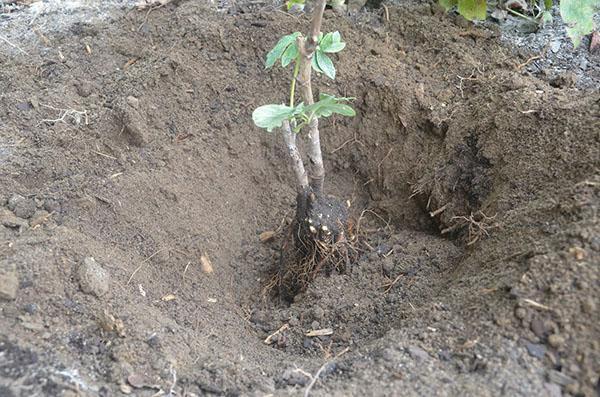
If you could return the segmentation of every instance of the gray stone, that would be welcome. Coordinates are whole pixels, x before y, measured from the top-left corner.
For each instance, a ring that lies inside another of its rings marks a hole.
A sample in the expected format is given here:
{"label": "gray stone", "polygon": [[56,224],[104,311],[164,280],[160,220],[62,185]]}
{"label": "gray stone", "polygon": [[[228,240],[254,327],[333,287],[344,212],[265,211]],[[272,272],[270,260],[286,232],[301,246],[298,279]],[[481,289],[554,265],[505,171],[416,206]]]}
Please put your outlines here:
{"label": "gray stone", "polygon": [[544,388],[546,389],[548,397],[562,397],[562,393],[561,388],[559,385],[552,383],[544,383]]}
{"label": "gray stone", "polygon": [[133,96],[128,96],[126,99],[127,103],[134,108],[136,108],[136,110],[139,106],[139,99]]}
{"label": "gray stone", "polygon": [[35,201],[36,200],[23,198],[23,199],[18,201],[14,207],[13,211],[16,216],[20,218],[27,219],[31,218],[34,214],[37,207]]}
{"label": "gray stone", "polygon": [[16,266],[13,262],[6,261],[2,261],[0,264],[0,299],[9,300],[14,300],[16,296],[19,285],[18,276]]}
{"label": "gray stone", "polygon": [[429,359],[430,359],[430,357],[428,353],[424,350],[416,346],[408,346],[407,351],[411,357],[412,358],[418,361],[425,361]]}
{"label": "gray stone", "polygon": [[28,222],[25,220],[16,216],[9,210],[0,207],[0,224],[1,224],[9,228],[18,228],[28,226]]}
{"label": "gray stone", "polygon": [[560,384],[558,385],[565,386],[576,382],[575,381],[575,380],[567,375],[555,370],[550,370],[548,373],[548,380],[553,383]]}
{"label": "gray stone", "polygon": [[110,277],[107,271],[98,264],[93,257],[86,257],[77,270],[77,277],[81,288],[83,292],[99,297],[107,293],[109,288]]}
{"label": "gray stone", "polygon": [[527,342],[526,347],[528,352],[530,356],[541,359],[545,356],[546,350],[546,346],[542,344],[538,344],[529,342]]}

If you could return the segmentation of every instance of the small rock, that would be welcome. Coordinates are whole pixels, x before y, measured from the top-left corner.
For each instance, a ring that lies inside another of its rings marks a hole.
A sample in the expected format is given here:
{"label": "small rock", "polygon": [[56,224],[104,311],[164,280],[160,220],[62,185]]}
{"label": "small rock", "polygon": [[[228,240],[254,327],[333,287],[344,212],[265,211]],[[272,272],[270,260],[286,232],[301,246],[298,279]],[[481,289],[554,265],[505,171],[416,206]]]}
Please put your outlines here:
{"label": "small rock", "polygon": [[16,106],[18,110],[25,111],[30,110],[31,108],[30,104],[27,102],[18,102]]}
{"label": "small rock", "polygon": [[549,397],[562,397],[562,392],[560,386],[556,384],[552,383],[544,383],[544,388],[546,389],[547,393],[546,395]]}
{"label": "small rock", "polygon": [[119,388],[122,393],[127,395],[132,393],[133,390],[132,387],[124,383],[120,385]]}
{"label": "small rock", "polygon": [[1,224],[9,228],[19,228],[28,226],[28,222],[25,220],[16,216],[9,210],[0,207],[0,224]]}
{"label": "small rock", "polygon": [[490,14],[491,18],[492,18],[499,22],[503,22],[507,17],[508,16],[508,12],[505,10],[500,9],[496,9]]}
{"label": "small rock", "polygon": [[298,326],[300,322],[299,321],[296,317],[291,317],[289,321],[289,325],[292,327]]}
{"label": "small rock", "polygon": [[319,321],[323,319],[324,317],[325,312],[324,311],[320,306],[314,306],[312,310],[312,315],[314,319],[314,320]]}
{"label": "small rock", "polygon": [[13,262],[3,261],[0,264],[0,299],[9,300],[14,300],[16,296],[19,285],[18,277],[17,273],[16,266]]}
{"label": "small rock", "polygon": [[430,357],[428,353],[424,350],[416,346],[408,346],[407,351],[411,357],[415,360],[420,361],[425,361],[429,359]]}
{"label": "small rock", "polygon": [[583,301],[581,307],[582,305],[582,311],[587,314],[591,314],[595,313],[597,306],[596,308],[596,303],[595,301],[592,297],[588,296]]}
{"label": "small rock", "polygon": [[575,382],[575,380],[567,375],[562,373],[556,370],[550,370],[548,373],[548,380],[551,382],[558,384],[562,386],[565,386]]}
{"label": "small rock", "polygon": [[578,383],[576,382],[575,382],[565,386],[565,391],[570,394],[574,396],[579,394],[580,392],[580,387]]}
{"label": "small rock", "polygon": [[147,340],[146,338],[146,342],[150,347],[155,348],[159,347],[160,345],[160,340],[157,334],[155,333],[153,333]]}
{"label": "small rock", "polygon": [[320,327],[320,323],[317,321],[313,321],[311,324],[311,328],[314,330],[319,329]]}
{"label": "small rock", "polygon": [[92,257],[86,257],[77,270],[77,275],[80,286],[83,292],[99,297],[108,292],[109,286],[109,273],[101,267]]}
{"label": "small rock", "polygon": [[134,108],[137,109],[139,105],[139,99],[133,96],[128,96],[126,99],[127,103]]}
{"label": "small rock", "polygon": [[30,303],[25,305],[24,304],[23,310],[27,313],[31,315],[37,313],[38,309],[38,305],[34,303]]}
{"label": "small rock", "polygon": [[556,52],[560,51],[561,45],[561,43],[558,39],[557,41],[553,41],[550,45],[550,48],[553,53],[558,53]]}
{"label": "small rock", "polygon": [[546,350],[546,346],[542,344],[537,344],[529,342],[527,342],[526,345],[527,350],[530,356],[541,359],[545,356]]}
{"label": "small rock", "polygon": [[144,115],[139,113],[138,110],[128,105],[120,104],[115,109],[115,113],[120,120],[123,126],[123,132],[131,144],[137,146],[144,146],[150,138],[151,127],[150,129],[147,124],[147,119]]}
{"label": "small rock", "polygon": [[542,319],[538,317],[536,317],[531,321],[530,328],[533,333],[539,338],[541,339],[545,339],[547,335],[547,331],[544,325],[544,323]]}
{"label": "small rock", "polygon": [[31,199],[23,199],[17,203],[13,211],[16,216],[20,218],[27,219],[31,218],[34,214],[36,210],[35,200]]}
{"label": "small rock", "polygon": [[557,334],[553,334],[548,337],[548,343],[553,347],[558,349],[564,345],[565,341],[564,337],[561,336]]}
{"label": "small rock", "polygon": [[43,204],[43,208],[50,213],[60,213],[61,207],[60,202],[57,200],[52,198],[49,198],[45,199]]}
{"label": "small rock", "polygon": [[521,320],[525,318],[527,316],[527,312],[525,308],[520,307],[515,310],[515,317],[516,317]]}

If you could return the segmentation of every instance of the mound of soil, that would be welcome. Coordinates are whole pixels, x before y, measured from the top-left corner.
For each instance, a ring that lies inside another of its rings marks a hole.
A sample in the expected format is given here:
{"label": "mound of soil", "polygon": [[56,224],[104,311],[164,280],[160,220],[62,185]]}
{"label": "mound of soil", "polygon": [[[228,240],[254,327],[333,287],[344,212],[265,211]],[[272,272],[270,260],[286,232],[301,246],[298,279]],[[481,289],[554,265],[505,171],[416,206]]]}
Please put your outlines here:
{"label": "mound of soil", "polygon": [[[169,395],[554,395],[596,395],[600,368],[600,281],[600,95],[597,88],[586,91],[533,76],[522,66],[528,58],[499,43],[497,31],[458,23],[428,5],[389,6],[382,15],[366,13],[347,20],[327,11],[323,30],[339,30],[349,46],[337,58],[338,78],[334,83],[321,76],[315,84],[323,92],[356,97],[357,118],[327,118],[321,126],[327,173],[325,191],[350,201],[352,215],[365,248],[349,272],[319,277],[290,303],[263,294],[275,267],[295,205],[293,178],[280,135],[260,132],[252,124],[251,111],[261,104],[285,100],[289,70],[264,71],[263,57],[280,35],[307,27],[306,18],[242,5],[231,15],[188,0],[140,12],[122,9],[92,23],[50,24],[55,14],[38,15],[26,32],[21,19],[3,21],[7,34],[0,63],[0,396],[153,395],[160,390]],[[274,231],[273,239],[258,239],[264,231]]]}

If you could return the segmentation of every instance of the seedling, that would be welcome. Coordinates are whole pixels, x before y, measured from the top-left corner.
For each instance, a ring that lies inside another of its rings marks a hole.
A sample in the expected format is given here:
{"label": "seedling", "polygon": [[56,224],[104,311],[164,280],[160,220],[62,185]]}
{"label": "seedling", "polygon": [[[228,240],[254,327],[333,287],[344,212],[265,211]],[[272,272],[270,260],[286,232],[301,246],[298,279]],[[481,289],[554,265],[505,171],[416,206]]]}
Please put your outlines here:
{"label": "seedling", "polygon": [[[267,69],[280,62],[282,67],[292,69],[288,104],[270,104],[258,107],[252,114],[254,124],[269,131],[281,130],[296,178],[297,194],[296,216],[292,226],[294,253],[283,265],[277,276],[276,284],[284,295],[292,295],[302,289],[322,270],[344,269],[350,259],[348,249],[351,243],[348,231],[348,209],[345,202],[331,196],[326,196],[323,191],[325,173],[320,142],[319,119],[334,115],[355,116],[355,111],[348,103],[352,98],[321,94],[318,101],[314,101],[311,80],[312,70],[335,80],[336,70],[330,55],[342,51],[346,46],[339,32],[321,33],[321,24],[326,1],[318,0],[315,5],[309,33],[306,37],[297,32],[282,37],[267,55],[265,65]],[[303,157],[297,146],[297,139],[307,129],[307,147],[308,167],[305,169]],[[301,101],[296,101],[296,88],[300,91]]]}

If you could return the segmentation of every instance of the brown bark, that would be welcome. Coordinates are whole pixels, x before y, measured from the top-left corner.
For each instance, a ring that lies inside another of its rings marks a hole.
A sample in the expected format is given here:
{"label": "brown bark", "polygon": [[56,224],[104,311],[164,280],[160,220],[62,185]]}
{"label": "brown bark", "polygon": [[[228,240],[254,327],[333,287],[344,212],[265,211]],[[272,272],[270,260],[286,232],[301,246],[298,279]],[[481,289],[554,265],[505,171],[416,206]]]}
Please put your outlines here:
{"label": "brown bark", "polygon": [[[306,105],[310,105],[314,103],[314,99],[312,91],[311,78],[312,67],[311,62],[317,44],[322,22],[323,13],[326,5],[326,0],[318,0],[313,11],[313,17],[309,33],[307,38],[299,37],[297,44],[301,55],[298,78],[298,82],[303,100]],[[308,175],[310,186],[313,192],[318,195],[322,194],[325,175],[320,142],[320,137],[317,118],[313,118],[309,123],[309,135],[308,154],[309,160],[308,171]]]}

